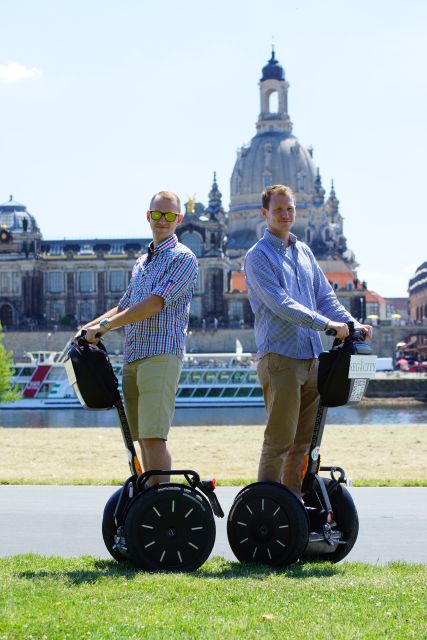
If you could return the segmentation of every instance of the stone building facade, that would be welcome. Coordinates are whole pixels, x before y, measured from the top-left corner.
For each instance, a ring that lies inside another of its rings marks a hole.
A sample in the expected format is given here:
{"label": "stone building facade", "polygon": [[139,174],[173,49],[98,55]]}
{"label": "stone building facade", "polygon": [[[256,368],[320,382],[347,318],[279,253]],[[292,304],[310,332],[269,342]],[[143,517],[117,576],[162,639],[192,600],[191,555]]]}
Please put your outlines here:
{"label": "stone building facade", "polygon": [[[191,198],[185,205],[185,217],[177,229],[179,240],[191,248],[199,259],[199,276],[191,308],[191,322],[194,327],[240,327],[252,325],[252,313],[248,302],[242,269],[245,252],[263,235],[265,224],[260,212],[260,194],[266,186],[277,183],[288,184],[296,194],[297,216],[293,231],[310,245],[342,303],[357,317],[366,316],[365,285],[357,280],[355,255],[347,246],[339,204],[333,183],[327,198],[312,149],[304,147],[294,134],[288,107],[288,83],[273,50],[269,61],[263,68],[259,84],[260,109],[254,138],[239,150],[230,183],[230,205],[228,211],[224,208],[215,173],[207,206]],[[28,328],[74,325],[88,320],[116,304],[128,281],[135,259],[146,251],[150,238],[54,240],[44,239],[35,219],[25,207],[11,198],[0,206],[0,320],[6,328]]]}

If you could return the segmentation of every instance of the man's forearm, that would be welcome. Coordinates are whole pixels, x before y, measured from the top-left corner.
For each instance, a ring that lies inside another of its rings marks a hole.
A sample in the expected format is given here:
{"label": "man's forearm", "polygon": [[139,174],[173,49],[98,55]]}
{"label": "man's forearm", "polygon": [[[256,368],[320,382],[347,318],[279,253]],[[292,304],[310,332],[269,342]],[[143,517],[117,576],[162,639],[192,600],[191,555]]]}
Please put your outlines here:
{"label": "man's forearm", "polygon": [[[164,299],[160,296],[154,295],[150,295],[142,301],[126,309],[120,311],[117,306],[117,313],[108,316],[112,329],[116,329],[127,324],[141,321],[158,313],[164,306]],[[103,317],[107,317],[105,314]]]}
{"label": "man's forearm", "polygon": [[119,308],[120,307],[116,306],[103,314],[100,316],[85,324],[82,328],[84,329],[88,329],[95,325],[99,324],[99,323],[102,319],[107,318],[116,314],[119,312]]}

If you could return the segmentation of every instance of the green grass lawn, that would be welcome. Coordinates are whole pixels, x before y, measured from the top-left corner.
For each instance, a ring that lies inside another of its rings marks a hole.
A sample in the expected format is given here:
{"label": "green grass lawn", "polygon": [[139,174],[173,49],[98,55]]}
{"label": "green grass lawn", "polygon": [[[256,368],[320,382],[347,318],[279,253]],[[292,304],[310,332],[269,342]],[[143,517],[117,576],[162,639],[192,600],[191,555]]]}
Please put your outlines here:
{"label": "green grass lawn", "polygon": [[106,639],[125,640],[148,638],[154,640],[198,638],[206,640],[243,638],[316,639],[403,639],[427,637],[426,600],[427,569],[425,565],[393,564],[381,567],[353,563],[294,566],[280,572],[263,567],[248,567],[215,557],[194,574],[149,574],[112,562],[88,557],[75,559],[48,558],[32,555],[0,559],[0,640]]}

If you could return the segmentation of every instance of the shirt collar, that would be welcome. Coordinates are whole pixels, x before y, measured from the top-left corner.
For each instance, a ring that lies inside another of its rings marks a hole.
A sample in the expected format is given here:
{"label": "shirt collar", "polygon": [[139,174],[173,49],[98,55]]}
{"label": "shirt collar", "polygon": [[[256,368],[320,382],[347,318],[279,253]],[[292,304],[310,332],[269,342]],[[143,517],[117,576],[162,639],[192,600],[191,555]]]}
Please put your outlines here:
{"label": "shirt collar", "polygon": [[177,245],[178,241],[176,234],[174,234],[161,242],[155,247],[152,240],[148,246],[148,253],[149,255],[160,252],[167,249],[172,249]]}
{"label": "shirt collar", "polygon": [[[285,250],[287,245],[278,237],[272,233],[267,229],[266,229],[264,233],[264,239],[271,245],[276,249],[281,250]],[[290,231],[289,235],[289,239],[288,246],[295,246],[297,241],[297,237],[292,233]]]}

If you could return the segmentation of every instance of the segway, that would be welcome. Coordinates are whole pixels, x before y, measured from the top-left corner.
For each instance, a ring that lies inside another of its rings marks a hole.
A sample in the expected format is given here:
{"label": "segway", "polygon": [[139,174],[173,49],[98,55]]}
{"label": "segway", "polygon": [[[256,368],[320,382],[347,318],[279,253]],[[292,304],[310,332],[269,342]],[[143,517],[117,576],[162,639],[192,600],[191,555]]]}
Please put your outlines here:
{"label": "segway", "polygon": [[[311,445],[304,465],[302,487],[302,499],[292,490],[277,482],[257,482],[246,487],[237,495],[228,516],[227,533],[231,549],[239,561],[259,563],[282,568],[297,561],[314,561],[325,560],[337,562],[349,554],[356,541],[359,527],[357,511],[349,491],[345,487],[346,480],[344,469],[336,466],[320,466],[320,448],[328,407],[356,404],[363,398],[370,378],[375,376],[376,360],[369,344],[365,342],[365,331],[354,328],[354,323],[349,323],[349,337],[342,341],[335,339],[330,351],[319,354],[318,388],[320,395],[320,402],[315,421]],[[330,478],[320,476],[319,471],[329,472]],[[333,330],[328,335],[336,335]]]}
{"label": "segway", "polygon": [[[210,555],[214,544],[216,529],[213,514],[221,518],[225,515],[214,492],[215,480],[202,481],[194,470],[151,470],[143,473],[132,439],[117,381],[104,345],[100,342],[96,345],[86,342],[83,330],[81,336],[72,341],[65,364],[69,381],[82,405],[89,409],[117,409],[122,435],[128,456],[131,475],[109,499],[103,512],[102,533],[105,544],[111,556],[119,562],[130,561],[139,568],[154,571],[193,571],[200,567]],[[183,476],[188,484],[169,482],[148,487],[148,479],[152,476],[168,475]]]}

